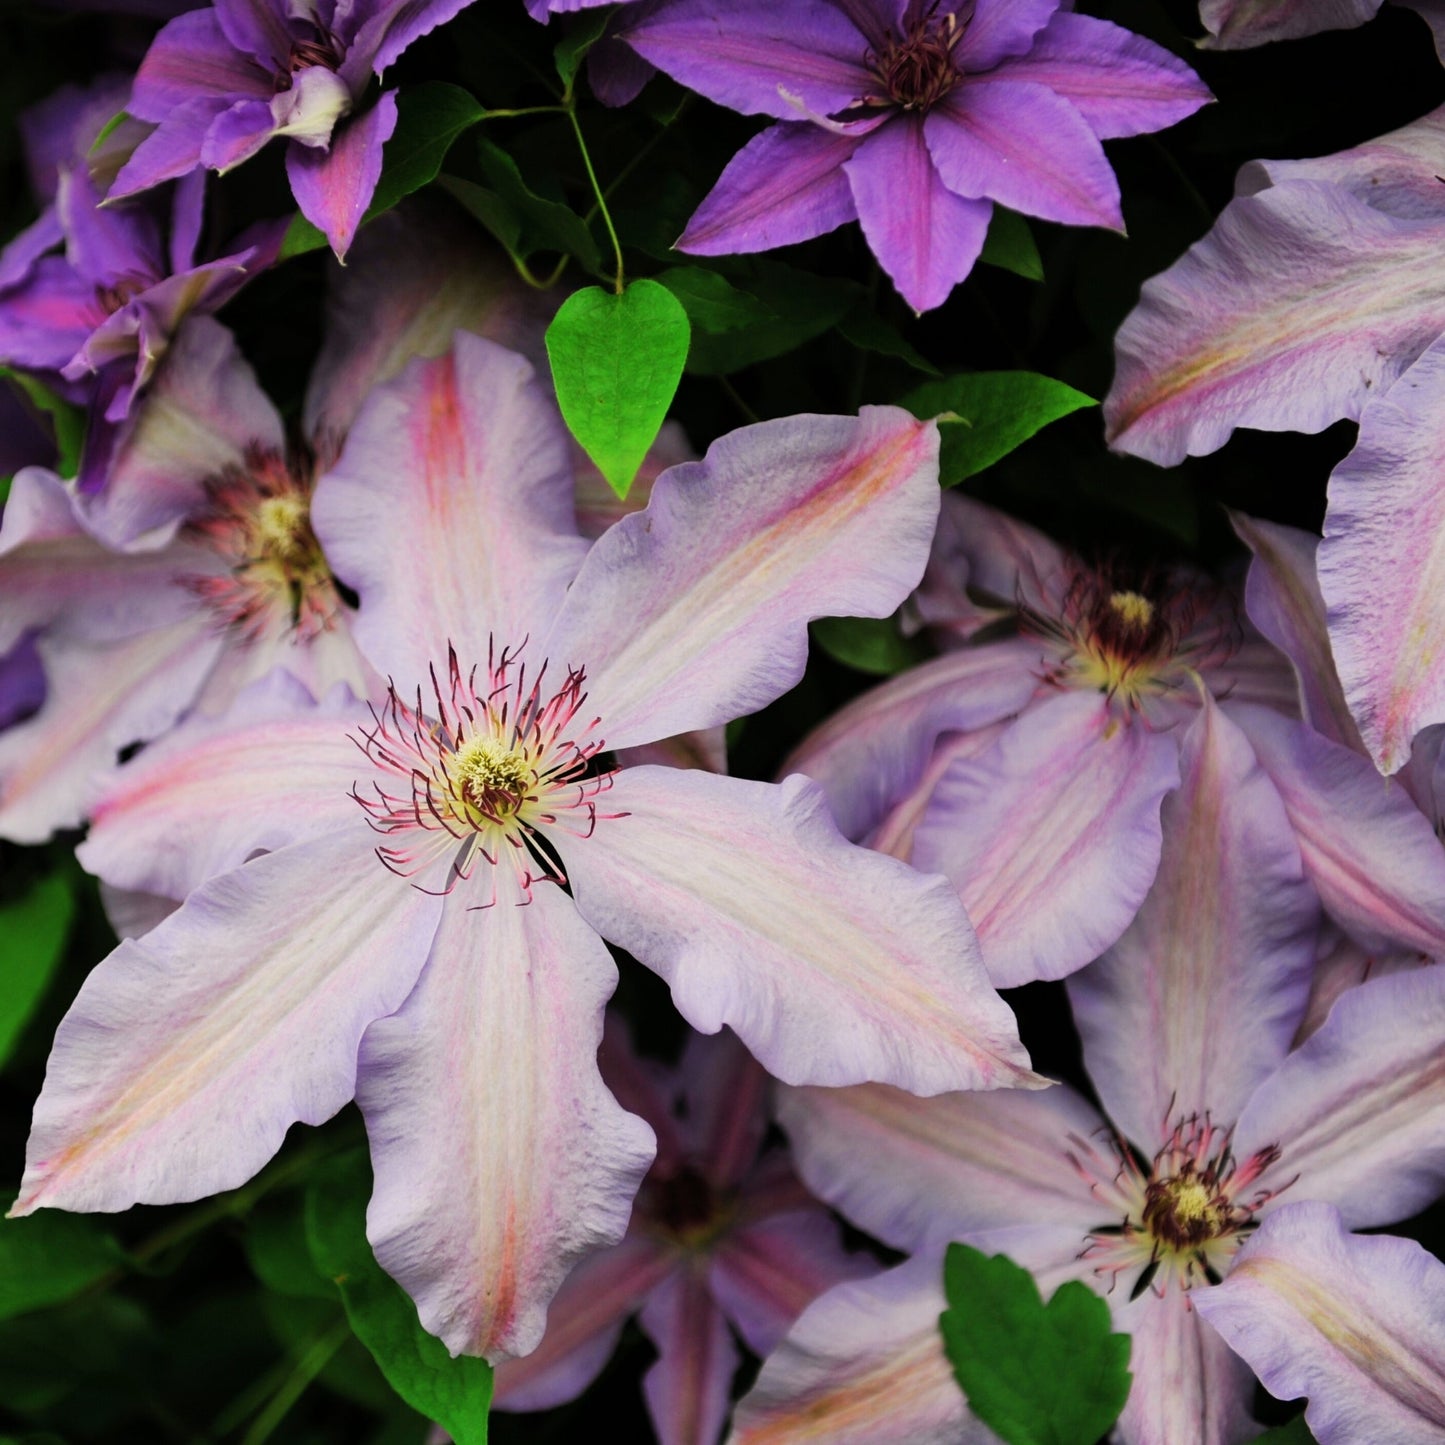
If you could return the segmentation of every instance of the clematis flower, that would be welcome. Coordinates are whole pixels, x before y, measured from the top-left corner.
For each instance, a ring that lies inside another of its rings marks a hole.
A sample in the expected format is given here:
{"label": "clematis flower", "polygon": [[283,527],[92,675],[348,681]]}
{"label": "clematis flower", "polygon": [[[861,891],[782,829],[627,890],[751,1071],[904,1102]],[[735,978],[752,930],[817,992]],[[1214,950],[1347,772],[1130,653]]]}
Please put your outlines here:
{"label": "clematis flower", "polygon": [[603,1078],[619,1101],[650,1124],[658,1140],[658,1158],[643,1183],[623,1242],[582,1262],[564,1284],[550,1308],[548,1331],[538,1349],[526,1358],[503,1362],[496,1374],[492,1408],[506,1410],[548,1409],[580,1395],[606,1364],[625,1320],[633,1313],[660,1353],[642,1385],[661,1445],[716,1445],[728,1409],[731,1383],[740,1360],[730,1332],[735,1329],[753,1352],[764,1357],[780,1341],[803,1307],[830,1286],[877,1271],[870,1255],[845,1252],[834,1219],[799,1183],[781,1148],[760,1149],[767,1126],[769,1078],[730,1033],[691,1036],[676,1069],[663,1069],[633,1057],[618,1017],[609,1013],[599,1061]]}
{"label": "clematis flower", "polygon": [[739,152],[689,223],[677,249],[706,255],[764,250],[814,237],[857,218],[873,253],[915,312],[936,308],[970,271],[981,250],[995,202],[1050,221],[1123,229],[1118,187],[1099,140],[1157,130],[1189,115],[1211,97],[1187,66],[1159,47],[1107,22],[1073,13],[1055,0],[974,0],[953,10],[915,0],[899,5],[879,0],[805,0],[782,7],[759,0],[667,0],[618,33],[639,55],[683,84],[728,108],[779,120]]}
{"label": "clematis flower", "polygon": [[111,197],[124,197],[203,167],[224,172],[250,158],[274,137],[288,138],[286,165],[294,196],[303,215],[325,233],[337,257],[343,259],[378,182],[384,142],[392,135],[397,119],[395,91],[383,92],[369,108],[361,107],[373,74],[380,76],[412,42],[455,15],[469,0],[363,0],[355,5],[316,0],[290,5],[281,0],[219,0],[212,6],[174,17],[157,35],[139,69],[129,107],[130,114],[157,127],[118,175]]}
{"label": "clematis flower", "polygon": [[[1381,0],[1335,0],[1322,4],[1317,0],[1201,0],[1200,17],[1208,32],[1203,44],[1211,48],[1236,49],[1304,36],[1327,30],[1353,28],[1371,19],[1380,8]],[[1424,0],[1424,8],[1429,12],[1432,0]]]}
{"label": "clematis flower", "polygon": [[[1385,1224],[1413,1215],[1445,1185],[1445,1080],[1439,1063],[1445,976],[1437,967],[1375,980],[1342,994],[1322,1028],[1297,1049],[1290,1046],[1310,991],[1318,910],[1282,807],[1257,768],[1247,739],[1211,701],[1186,728],[1180,790],[1165,801],[1165,847],[1157,881],[1133,925],[1106,956],[1068,981],[1086,1067],[1108,1118],[1067,1087],[1036,1095],[957,1094],[919,1101],[886,1088],[782,1090],[779,1111],[804,1181],[858,1224],[915,1258],[884,1276],[832,1290],[806,1311],[735,1413],[735,1442],[986,1442],[994,1437],[968,1413],[941,1346],[942,1251],[953,1238],[1011,1256],[1034,1271],[1045,1294],[1067,1278],[1088,1282],[1111,1303],[1115,1328],[1131,1334],[1134,1384],[1117,1430],[1122,1445],[1228,1445],[1249,1436],[1250,1373],[1210,1325],[1212,1292],[1232,1300],[1252,1277],[1247,1240],[1303,1200],[1335,1206],[1351,1230]],[[1354,1287],[1334,1251],[1298,1259],[1300,1289],[1321,1300]],[[1400,1348],[1381,1329],[1395,1313],[1393,1302],[1352,1318],[1353,1351],[1388,1361]],[[1305,1330],[1285,1325],[1287,1349],[1306,1349]],[[1333,1444],[1362,1435],[1320,1436]]]}
{"label": "clematis flower", "polygon": [[187,901],[144,937],[126,942],[91,974],[57,1035],[16,1208],[121,1209],[134,1202],[192,1198],[239,1184],[269,1159],[293,1121],[320,1122],[355,1096],[369,1127],[376,1184],[368,1218],[376,1258],[412,1293],[424,1325],[452,1348],[498,1359],[527,1352],[541,1340],[545,1303],[583,1254],[618,1242],[652,1151],[651,1129],[618,1107],[595,1071],[603,1008],[616,977],[603,937],[666,977],[682,1016],[704,1033],[728,1024],[769,1071],[801,1083],[882,1079],[915,1090],[1035,1085],[1008,1009],[988,986],[967,919],[948,884],[844,841],[817,785],[798,777],[778,786],[653,765],[612,767],[630,748],[752,711],[794,684],[805,666],[807,619],[838,610],[888,616],[921,574],[938,507],[935,428],[887,407],[853,418],[797,417],[741,429],[656,480],[649,503],[589,544],[575,534],[567,433],[518,356],[462,333],[449,356],[416,362],[370,396],[312,501],[312,525],[333,568],[361,599],[352,636],[388,685],[369,700],[279,718],[264,692],[242,699],[225,723],[191,723],[141,753],[97,806],[83,857],[109,886]]}

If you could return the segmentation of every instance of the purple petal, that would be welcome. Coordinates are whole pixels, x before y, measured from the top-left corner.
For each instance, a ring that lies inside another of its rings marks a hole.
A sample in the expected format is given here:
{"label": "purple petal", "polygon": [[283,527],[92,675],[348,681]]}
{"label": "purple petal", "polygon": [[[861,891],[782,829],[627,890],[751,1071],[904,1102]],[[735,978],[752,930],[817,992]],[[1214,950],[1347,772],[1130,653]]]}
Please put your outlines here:
{"label": "purple petal", "polygon": [[363,15],[369,8],[372,13],[357,31],[349,47],[342,69],[343,75],[357,92],[364,88],[366,77],[364,66],[379,76],[393,65],[404,50],[417,39],[456,16],[471,0],[383,0],[380,4],[358,8]]}
{"label": "purple petal", "polygon": [[[837,832],[818,785],[796,776],[779,786],[644,766],[619,773],[605,804],[623,815],[601,822],[591,840],[557,839],[581,911],[602,933],[668,979],[680,1012],[707,1034],[728,1023],[769,1072],[792,1082],[840,1084],[879,1078],[925,1094],[952,1088],[1034,1086],[1010,1011],[987,985],[963,911],[944,880],[925,878],[895,860],[848,845]],[[910,919],[906,936],[895,927],[900,915]]]}
{"label": "purple petal", "polygon": [[287,9],[271,0],[214,0],[215,21],[232,47],[258,62],[261,67],[283,73],[291,61],[292,33],[285,20]]}
{"label": "purple petal", "polygon": [[31,636],[27,634],[0,657],[0,732],[36,713],[45,701],[46,685],[43,664]]}
{"label": "purple petal", "polygon": [[1202,43],[1209,48],[1236,49],[1313,34],[1323,30],[1351,28],[1369,20],[1379,8],[1380,0],[1200,0],[1200,17],[1210,36]]}
{"label": "purple petal", "polygon": [[1445,394],[1445,343],[1435,342],[1384,396],[1376,397],[1361,412],[1358,444],[1331,476],[1324,538],[1319,555],[1320,586],[1328,607],[1329,632],[1344,691],[1368,749],[1383,772],[1393,773],[1407,760],[1413,736],[1425,726],[1445,720],[1445,627],[1439,600],[1445,593],[1445,427],[1439,413]]}
{"label": "purple petal", "polygon": [[593,546],[564,603],[546,651],[561,662],[586,668],[590,698],[609,748],[624,747],[723,723],[756,710],[797,682],[807,659],[806,621],[825,615],[888,616],[921,576],[938,510],[936,428],[896,408],[866,407],[858,418],[801,415],[744,427],[715,441],[702,461],[674,467],[657,480],[647,509],[624,518]]}
{"label": "purple petal", "polygon": [[254,156],[279,132],[271,101],[248,98],[237,102],[218,115],[208,128],[200,152],[201,163],[206,167],[224,173]]}
{"label": "purple petal", "polygon": [[37,261],[47,252],[59,246],[64,239],[64,232],[54,206],[47,206],[36,220],[17,234],[0,252],[0,293],[8,291],[25,281]]}
{"label": "purple petal", "polygon": [[379,1262],[415,1299],[422,1324],[453,1351],[499,1359],[532,1351],[543,1337],[547,1305],[573,1265],[590,1251],[618,1243],[626,1228],[633,1197],[654,1155],[652,1130],[617,1105],[596,1071],[604,1005],[616,985],[616,969],[606,949],[558,888],[537,887],[526,904],[504,893],[490,909],[469,909],[459,895],[445,903],[430,956],[416,988],[397,1013],[372,1024],[361,1043],[356,1096],[367,1123],[376,1180],[367,1230]]}
{"label": "purple petal", "polygon": [[372,108],[336,126],[327,150],[292,142],[287,148],[286,167],[292,190],[302,214],[324,233],[337,259],[343,261],[380,178],[384,143],[392,136],[397,122],[396,91],[383,91]]}
{"label": "purple petal", "polygon": [[784,123],[764,129],[736,154],[690,220],[675,249],[696,254],[732,254],[764,250],[811,239],[857,217],[844,163],[854,152],[858,140],[804,123]]}
{"label": "purple petal", "polygon": [[6,364],[44,371],[59,371],[73,358],[105,316],[93,284],[84,279],[61,256],[47,256],[37,261],[26,280],[16,289],[0,298],[0,357]]}
{"label": "purple petal", "polygon": [[643,1330],[659,1348],[659,1359],[645,1374],[643,1384],[649,1415],[657,1432],[659,1445],[686,1445],[717,1441],[728,1408],[732,1379],[740,1359],[724,1317],[709,1294],[706,1276],[686,1268],[674,1271],[651,1293],[638,1319]]}
{"label": "purple petal", "polygon": [[1249,1364],[1269,1392],[1282,1400],[1308,1396],[1305,1420],[1319,1445],[1349,1445],[1360,1440],[1388,1440],[1393,1445],[1435,1445],[1445,1431],[1445,1267],[1413,1240],[1347,1234],[1336,1211],[1323,1203],[1299,1203],[1273,1211],[1247,1243],[1224,1283],[1199,1295],[1199,1312]]}
{"label": "purple petal", "polygon": [[1071,103],[1041,85],[1008,79],[1006,68],[998,80],[974,78],[954,91],[925,118],[923,129],[935,165],[945,186],[960,196],[991,199],[1026,214],[1066,223],[1123,229],[1117,182],[1095,134]]}
{"label": "purple petal", "polygon": [[1040,84],[1072,103],[1099,138],[1130,136],[1160,130],[1188,116],[1213,97],[1190,68],[1164,48],[1107,21],[1059,9],[1027,53],[1007,61],[1001,70],[1008,78]]}
{"label": "purple petal", "polygon": [[458,332],[453,352],[437,359],[413,361],[397,380],[375,389],[357,417],[338,463],[318,482],[312,506],[313,525],[333,568],[361,597],[361,613],[353,627],[363,653],[405,693],[427,683],[427,668],[444,666],[450,644],[467,667],[486,663],[490,646],[516,648],[528,637],[538,641],[587,549],[573,525],[571,460],[561,422],[525,360],[482,338]]}
{"label": "purple petal", "polygon": [[1379,951],[1404,945],[1431,957],[1445,958],[1445,856],[1428,817],[1422,815],[1404,789],[1380,776],[1368,759],[1269,709],[1229,704],[1230,714],[1245,731],[1285,806],[1301,852],[1307,874],[1331,916],[1366,947]]}
{"label": "purple petal", "polygon": [[26,1170],[14,1214],[42,1207],[111,1211],[139,1202],[179,1202],[238,1187],[271,1158],[292,1122],[322,1123],[352,1097],[357,1047],[366,1024],[398,1007],[413,983],[435,928],[439,902],[388,876],[366,852],[366,839],[348,831],[272,853],[200,887],[180,910],[140,940],[126,941],[91,973],[58,1030],[28,1145]]}
{"label": "purple petal", "polygon": [[978,932],[990,978],[1000,987],[1065,976],[1100,956],[1132,921],[1152,883],[1159,863],[1161,798],[1179,784],[1178,743],[1141,723],[1122,724],[1097,695],[1069,692],[1025,710],[986,752],[957,759],[939,777],[915,831],[912,861],[926,872],[941,872],[953,882]]}
{"label": "purple petal", "polygon": [[924,127],[912,117],[900,117],[870,133],[844,165],[859,220],[871,250],[916,314],[938,307],[972,268],[982,248],[992,213],[990,201],[966,199],[943,186],[924,142]]}
{"label": "purple petal", "polygon": [[1164,841],[1158,876],[1133,925],[1098,964],[1073,978],[1069,987],[1091,1077],[1109,1116],[1127,1137],[1147,1150],[1156,1143],[1162,1123],[1175,1116],[1209,1112],[1223,1128],[1234,1119],[1256,1085],[1286,1053],[1306,1004],[1319,924],[1318,901],[1305,879],[1286,812],[1243,733],[1205,697],[1204,707],[1181,740],[1181,789],[1163,804]]}
{"label": "purple petal", "polygon": [[136,119],[164,124],[175,109],[192,100],[231,102],[246,97],[269,100],[273,92],[273,76],[231,45],[224,34],[215,11],[209,8],[185,13],[168,22],[155,37],[137,73],[128,110]]}
{"label": "purple petal", "polygon": [[785,10],[767,0],[672,0],[620,31],[620,36],[649,62],[687,87],[730,109],[785,120],[796,119],[797,107],[782,93],[801,99],[809,110],[825,115],[845,110],[878,87],[865,61],[868,43],[842,11],[825,0],[791,0]]}
{"label": "purple petal", "polygon": [[224,99],[200,97],[175,104],[161,124],[137,146],[117,174],[108,194],[108,199],[115,200],[127,197],[188,173],[200,166],[202,151],[211,125],[226,108]]}
{"label": "purple petal", "polygon": [[1026,55],[1037,42],[1037,38],[1060,8],[1060,0],[977,0],[956,53],[959,66],[965,73],[986,72],[1014,57]]}
{"label": "purple petal", "polygon": [[1321,1199],[1337,1205],[1351,1227],[1371,1227],[1408,1217],[1438,1196],[1445,1181],[1445,1074],[1439,1045],[1445,1023],[1445,971],[1436,965],[1371,980],[1342,994],[1325,1022],[1258,1089],[1240,1117],[1234,1147],[1237,1158],[1247,1158],[1259,1149],[1278,1144],[1282,1155],[1262,1181],[1280,1189],[1293,1182],[1287,1199]]}

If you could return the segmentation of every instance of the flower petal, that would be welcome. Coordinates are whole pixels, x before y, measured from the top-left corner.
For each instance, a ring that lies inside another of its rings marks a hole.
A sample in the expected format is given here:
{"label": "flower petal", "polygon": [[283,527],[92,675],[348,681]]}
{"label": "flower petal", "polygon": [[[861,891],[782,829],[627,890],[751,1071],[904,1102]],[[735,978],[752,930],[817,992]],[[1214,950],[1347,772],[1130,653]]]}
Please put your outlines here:
{"label": "flower petal", "polygon": [[803,676],[807,650],[806,621],[825,615],[887,616],[897,608],[922,573],[938,511],[937,428],[895,408],[866,407],[858,418],[801,415],[744,427],[713,443],[703,460],[670,468],[656,483],[647,509],[623,518],[594,545],[569,592],[546,653],[564,665],[586,667],[590,698],[610,749],[728,722],[774,699]]}
{"label": "flower petal", "polygon": [[1121,724],[1098,695],[1069,692],[1026,709],[985,753],[956,759],[940,776],[914,834],[912,861],[926,872],[941,872],[954,883],[976,929],[990,976],[999,988],[1064,976],[1092,961],[1116,941],[1138,911],[1159,867],[1161,799],[1179,784],[1178,742],[1141,724]]}
{"label": "flower petal", "polygon": [[706,1274],[685,1268],[674,1271],[651,1293],[639,1317],[642,1328],[658,1347],[660,1357],[644,1376],[643,1389],[660,1445],[690,1445],[716,1441],[727,1413],[732,1380],[740,1359],[725,1319],[708,1292]]}
{"label": "flower petal", "polygon": [[573,1265],[591,1250],[616,1244],[625,1231],[633,1197],[654,1155],[653,1131],[617,1105],[596,1071],[604,1005],[616,985],[616,970],[606,949],[560,890],[539,885],[525,905],[504,888],[492,908],[470,909],[461,894],[446,901],[428,962],[415,989],[396,1014],[373,1023],[361,1041],[356,1098],[367,1121],[376,1183],[368,1214],[368,1234],[379,1262],[415,1299],[422,1324],[454,1353],[483,1354],[494,1361],[533,1350],[543,1337],[547,1305]]}
{"label": "flower petal", "polygon": [[819,786],[795,775],[780,786],[642,766],[618,774],[605,806],[623,815],[601,821],[592,839],[556,838],[580,911],[601,933],[669,980],[678,1008],[694,1027],[709,1033],[728,1023],[769,1072],[791,1082],[842,1084],[877,1078],[926,1094],[953,1088],[1035,1086],[1008,1007],[988,988],[962,908],[943,879],[923,877],[896,860],[853,847],[838,834]]}
{"label": "flower petal", "polygon": [[1125,1136],[1150,1153],[1169,1118],[1208,1111],[1223,1128],[1234,1119],[1254,1088],[1286,1053],[1307,1002],[1320,919],[1317,899],[1306,880],[1285,810],[1244,736],[1205,696],[1203,709],[1181,740],[1181,789],[1163,804],[1164,841],[1158,876],[1134,923],[1102,960],[1070,981],[1069,988],[1091,1078],[1107,1113]]}
{"label": "flower petal", "polygon": [[35,1115],[16,1215],[42,1207],[112,1211],[140,1202],[181,1202],[238,1186],[271,1158],[292,1122],[322,1123],[353,1095],[357,1046],[368,1022],[396,1008],[412,985],[435,928],[439,902],[388,877],[346,833],[336,833],[264,856],[195,890],[184,907],[139,940],[126,941],[90,974],[59,1029]]}
{"label": "flower petal", "polygon": [[1435,1445],[1445,1431],[1445,1267],[1413,1240],[1348,1234],[1333,1207],[1313,1202],[1286,1206],[1271,1213],[1247,1243],[1224,1282],[1197,1299],[1200,1313],[1249,1364],[1272,1395],[1284,1400],[1308,1396],[1305,1419],[1319,1445],[1344,1445],[1363,1440],[1389,1440],[1394,1445]]}
{"label": "flower petal", "polygon": [[486,661],[491,640],[500,648],[539,638],[587,549],[573,525],[571,458],[560,419],[525,360],[482,338],[458,332],[454,349],[443,357],[412,362],[398,379],[375,390],[356,418],[339,461],[317,484],[312,506],[313,525],[335,572],[361,595],[361,610],[353,628],[362,652],[405,693],[426,683],[428,665],[443,668],[450,643],[466,668]]}
{"label": "flower petal", "polygon": [[1200,18],[1210,35],[1201,43],[1209,48],[1236,49],[1317,33],[1324,30],[1350,28],[1363,24],[1379,10],[1380,0],[1200,0]]}
{"label": "flower petal", "polygon": [[395,130],[398,116],[395,91],[385,91],[369,110],[338,123],[326,148],[294,141],[287,146],[286,169],[299,210],[324,233],[337,259],[343,261],[372,198],[381,172],[383,147]]}
{"label": "flower petal", "polygon": [[192,100],[228,101],[248,97],[270,100],[274,78],[255,65],[250,57],[237,50],[226,37],[213,8],[181,14],[168,22],[156,36],[140,66],[127,109],[136,119],[164,124],[174,109]]}
{"label": "flower petal", "polygon": [[956,52],[959,66],[965,72],[986,72],[1015,57],[1028,54],[1059,8],[1060,0],[977,0]]}

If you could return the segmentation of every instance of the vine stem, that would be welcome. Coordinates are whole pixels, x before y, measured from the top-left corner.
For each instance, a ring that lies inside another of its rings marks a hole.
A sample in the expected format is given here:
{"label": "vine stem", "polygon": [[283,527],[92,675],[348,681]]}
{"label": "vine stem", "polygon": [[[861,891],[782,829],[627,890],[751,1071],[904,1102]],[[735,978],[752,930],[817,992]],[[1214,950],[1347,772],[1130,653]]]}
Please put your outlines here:
{"label": "vine stem", "polygon": [[603,192],[595,172],[575,110],[570,94],[566,108],[567,114],[577,140],[584,165],[613,248],[616,264],[614,283],[614,293],[620,297],[626,288],[622,250]]}

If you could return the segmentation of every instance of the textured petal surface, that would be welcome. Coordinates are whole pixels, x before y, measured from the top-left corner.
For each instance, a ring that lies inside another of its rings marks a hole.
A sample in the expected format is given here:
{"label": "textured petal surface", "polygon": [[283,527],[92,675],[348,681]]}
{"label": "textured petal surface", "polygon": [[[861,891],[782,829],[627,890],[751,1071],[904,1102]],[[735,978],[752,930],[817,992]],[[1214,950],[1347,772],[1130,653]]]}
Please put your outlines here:
{"label": "textured petal surface", "polygon": [[387,876],[347,834],[335,834],[267,855],[198,889],[181,909],[140,940],[127,941],[91,973],[59,1029],[34,1117],[17,1213],[41,1207],[114,1211],[138,1202],[179,1202],[238,1187],[271,1158],[292,1122],[321,1123],[351,1098],[356,1076],[356,1050],[366,1024],[400,1005],[426,956],[440,903]]}
{"label": "textured petal surface", "polygon": [[616,984],[616,969],[604,946],[558,888],[538,887],[524,905],[503,888],[492,908],[470,909],[463,891],[446,900],[430,957],[415,990],[396,1014],[371,1024],[361,1045],[356,1096],[368,1126],[376,1183],[368,1214],[368,1232],[379,1262],[415,1299],[422,1323],[453,1351],[499,1359],[532,1351],[543,1336],[547,1305],[572,1266],[591,1250],[616,1244],[626,1228],[633,1196],[653,1156],[653,1131],[617,1105],[596,1070],[603,1009]]}
{"label": "textured petal surface", "polygon": [[1320,1203],[1300,1203],[1271,1212],[1247,1244],[1223,1284],[1200,1295],[1199,1312],[1250,1365],[1272,1395],[1282,1399],[1308,1397],[1305,1419],[1319,1445],[1346,1445],[1363,1440],[1388,1440],[1399,1445],[1435,1445],[1445,1434],[1445,1269],[1414,1240],[1349,1235],[1334,1208]]}
{"label": "textured petal surface", "polygon": [[622,772],[604,802],[625,815],[602,822],[590,840],[558,839],[580,911],[600,932],[668,979],[680,1012],[703,1033],[729,1024],[768,1071],[790,1082],[842,1084],[874,1079],[925,1092],[1034,1083],[1010,1011],[987,984],[964,913],[944,880],[923,877],[895,860],[854,847],[840,838],[818,785],[795,775],[780,786],[644,766]]}
{"label": "textured petal surface", "polygon": [[286,167],[292,190],[301,213],[324,233],[337,259],[344,260],[381,176],[383,146],[395,130],[398,116],[395,91],[383,92],[370,109],[337,125],[326,149],[293,141],[287,148]]}
{"label": "textured petal surface", "polygon": [[609,747],[620,748],[729,721],[769,703],[802,677],[807,655],[806,621],[825,615],[887,616],[895,610],[922,574],[938,510],[936,427],[895,408],[867,407],[858,418],[797,416],[744,427],[716,441],[701,461],[674,467],[657,480],[647,509],[624,518],[595,544],[568,595],[546,651],[560,664],[586,667],[590,697]]}
{"label": "textured petal surface", "polygon": [[499,649],[540,637],[587,548],[574,529],[570,462],[563,425],[525,360],[484,339],[459,332],[450,355],[412,362],[397,380],[378,388],[361,410],[337,465],[319,481],[313,502],[313,524],[336,574],[359,593],[362,609],[353,629],[363,653],[405,693],[425,683],[428,665],[445,666],[448,644],[455,646],[464,668],[485,663],[492,638]]}
{"label": "textured petal surface", "polygon": [[1072,979],[1069,987],[1089,1072],[1106,1111],[1126,1137],[1150,1152],[1166,1119],[1207,1110],[1222,1128],[1235,1118],[1256,1084],[1284,1057],[1306,1004],[1319,924],[1318,902],[1306,881],[1285,810],[1242,733],[1208,701],[1182,742],[1180,790],[1163,807],[1164,843],[1158,876],[1133,925],[1099,963]]}
{"label": "textured petal surface", "polygon": [[1130,925],[1153,881],[1160,857],[1160,800],[1179,783],[1178,742],[1141,724],[1122,725],[1097,694],[1066,693],[1025,711],[987,752],[954,761],[939,779],[914,834],[913,863],[924,871],[944,873],[955,884],[977,931],[990,977],[999,988],[1068,975],[1098,957]]}
{"label": "textured petal surface", "polygon": [[270,100],[274,79],[228,41],[213,8],[179,15],[161,28],[141,64],[127,109],[135,118],[158,123],[165,122],[174,108],[192,100],[218,100],[248,96]]}

